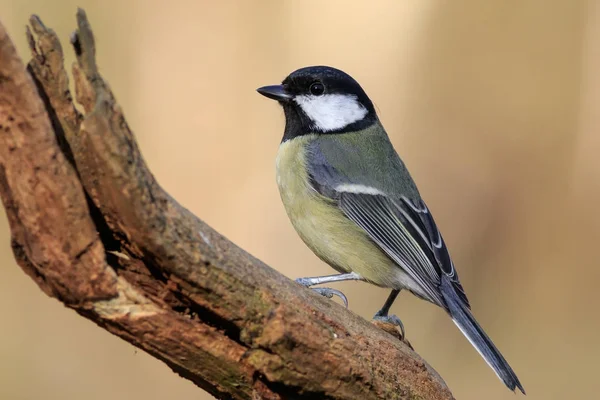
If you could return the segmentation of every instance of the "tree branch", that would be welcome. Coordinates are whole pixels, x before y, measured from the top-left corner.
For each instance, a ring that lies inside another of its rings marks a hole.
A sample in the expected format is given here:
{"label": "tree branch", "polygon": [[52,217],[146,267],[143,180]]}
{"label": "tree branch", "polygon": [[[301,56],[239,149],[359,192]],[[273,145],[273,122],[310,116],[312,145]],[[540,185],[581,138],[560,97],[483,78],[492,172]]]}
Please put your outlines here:
{"label": "tree branch", "polygon": [[63,66],[63,51],[57,36],[34,15],[28,35],[33,57],[26,70],[5,30],[0,24],[0,193],[6,209],[12,233],[12,246],[17,262],[43,291],[112,333],[164,361],[174,371],[221,399],[453,399],[442,378],[403,342],[338,305],[294,283],[227,240],[172,199],[156,181],[143,160],[134,137],[111,90],[97,70],[93,35],[84,11],[77,13],[78,29],[70,39],[78,59],[72,67],[77,100],[83,106],[84,115],[76,109],[68,86],[68,75]]}

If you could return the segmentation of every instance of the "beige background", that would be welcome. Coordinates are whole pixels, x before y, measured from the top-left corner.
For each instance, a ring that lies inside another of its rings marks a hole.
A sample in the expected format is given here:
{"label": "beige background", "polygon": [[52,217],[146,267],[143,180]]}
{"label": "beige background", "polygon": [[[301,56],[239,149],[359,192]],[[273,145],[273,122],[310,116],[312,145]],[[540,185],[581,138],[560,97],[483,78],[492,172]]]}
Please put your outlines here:
{"label": "beige background", "polygon": [[[600,121],[600,2],[511,0],[479,1],[234,1],[0,0],[0,17],[26,57],[24,26],[30,13],[37,13],[67,42],[77,5],[86,8],[97,37],[99,63],[123,106],[149,164],[162,184],[182,203],[241,246],[290,277],[331,273],[330,268],[317,260],[295,235],[281,206],[274,180],[274,159],[283,128],[282,110],[254,92],[255,87],[278,82],[294,69],[311,64],[329,64],[344,69],[360,81],[374,101],[396,147],[410,167],[445,236],[477,317],[514,367],[532,399],[589,399],[597,397],[600,268],[598,264],[600,169],[595,157],[600,147],[597,125]],[[0,229],[0,399],[207,399],[207,395],[160,363],[44,296],[14,263],[9,246],[9,234],[4,217]],[[422,356],[441,373],[458,399],[513,399],[443,312],[404,293],[392,310],[403,318],[410,340]],[[352,311],[369,318],[383,302],[388,292],[360,283],[338,284],[348,294]]]}

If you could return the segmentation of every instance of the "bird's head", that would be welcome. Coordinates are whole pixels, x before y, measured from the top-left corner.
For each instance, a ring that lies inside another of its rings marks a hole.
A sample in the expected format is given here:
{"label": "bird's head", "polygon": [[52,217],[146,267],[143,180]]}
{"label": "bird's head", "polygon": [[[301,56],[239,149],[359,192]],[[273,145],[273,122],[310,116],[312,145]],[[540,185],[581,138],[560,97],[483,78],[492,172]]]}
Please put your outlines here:
{"label": "bird's head", "polygon": [[283,107],[286,118],[286,131],[284,135],[284,140],[309,133],[323,134],[348,132],[360,130],[374,123],[377,119],[373,104],[357,81],[343,71],[328,66],[313,66],[299,69],[293,72],[283,80],[282,84],[262,87],[256,90],[264,96],[278,101]]}

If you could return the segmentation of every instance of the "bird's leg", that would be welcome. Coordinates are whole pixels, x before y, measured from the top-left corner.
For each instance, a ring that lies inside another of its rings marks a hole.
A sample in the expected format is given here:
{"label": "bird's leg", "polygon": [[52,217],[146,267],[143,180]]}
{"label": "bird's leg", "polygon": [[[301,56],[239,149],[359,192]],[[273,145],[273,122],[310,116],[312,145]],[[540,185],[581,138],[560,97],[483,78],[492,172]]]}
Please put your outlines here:
{"label": "bird's leg", "polygon": [[359,280],[363,279],[357,274],[353,272],[349,273],[339,274],[325,276],[313,277],[302,278],[298,278],[294,281],[306,287],[310,287],[316,285],[326,283],[337,282],[351,280]]}
{"label": "bird's leg", "polygon": [[[294,281],[308,288],[315,285],[326,283],[337,282],[349,280],[361,280],[362,278],[356,273],[352,272],[352,273],[339,274],[326,276],[315,277],[299,278]],[[340,291],[335,289],[329,288],[310,288],[313,290],[328,298],[332,298],[334,295],[339,296],[342,300],[346,308],[348,307],[348,301],[346,296]]]}
{"label": "bird's leg", "polygon": [[373,319],[381,321],[390,323],[399,327],[402,335],[403,340],[405,337],[405,330],[402,321],[395,315],[389,315],[390,308],[396,299],[400,292],[400,289],[394,289],[390,294],[387,299],[383,306],[375,315]]}

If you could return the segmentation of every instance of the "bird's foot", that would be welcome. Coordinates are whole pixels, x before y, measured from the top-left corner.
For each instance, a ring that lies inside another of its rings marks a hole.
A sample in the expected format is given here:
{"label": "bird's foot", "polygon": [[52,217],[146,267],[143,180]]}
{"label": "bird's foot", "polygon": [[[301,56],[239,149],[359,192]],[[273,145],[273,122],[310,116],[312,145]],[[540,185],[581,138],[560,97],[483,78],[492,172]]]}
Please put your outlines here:
{"label": "bird's foot", "polygon": [[325,297],[326,297],[330,299],[334,296],[338,296],[343,302],[345,307],[348,308],[348,300],[346,296],[340,291],[335,289],[329,288],[310,288]]}
{"label": "bird's foot", "polygon": [[348,300],[346,296],[340,291],[335,289],[329,288],[311,288],[311,286],[315,284],[314,280],[310,278],[298,278],[294,281],[299,284],[306,287],[311,289],[325,297],[330,299],[334,296],[338,296],[343,302],[346,308],[348,308]]}
{"label": "bird's foot", "polygon": [[395,315],[382,315],[378,312],[373,318],[374,320],[382,322],[391,324],[398,327],[400,329],[401,333],[401,339],[404,340],[406,336],[404,326],[400,318]]}

